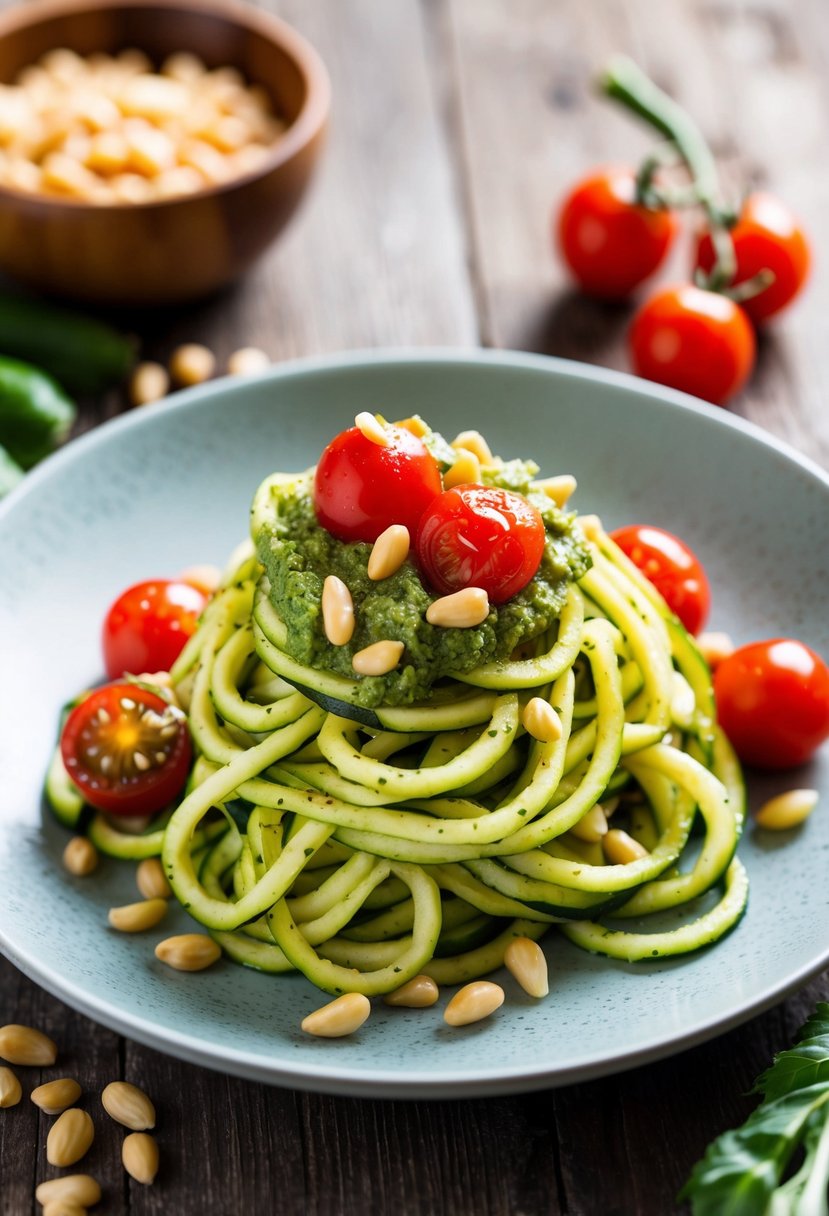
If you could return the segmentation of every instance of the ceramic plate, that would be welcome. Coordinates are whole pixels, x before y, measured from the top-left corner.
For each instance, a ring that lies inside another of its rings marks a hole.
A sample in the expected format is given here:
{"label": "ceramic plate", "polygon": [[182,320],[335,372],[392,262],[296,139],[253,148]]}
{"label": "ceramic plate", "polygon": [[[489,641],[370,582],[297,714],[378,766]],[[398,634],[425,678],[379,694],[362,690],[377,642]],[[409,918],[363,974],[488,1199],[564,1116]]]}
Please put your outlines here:
{"label": "ceramic plate", "polygon": [[[302,1035],[299,1020],[321,1003],[320,994],[301,977],[269,978],[226,962],[197,975],[170,972],[153,958],[154,942],[189,923],[181,910],[157,932],[130,938],[107,929],[107,908],[136,898],[132,865],[108,861],[93,879],[73,879],[59,865],[66,834],[41,807],[41,786],[62,702],[100,676],[99,629],[107,605],[126,584],[202,562],[222,563],[245,533],[251,495],[266,473],[310,466],[327,440],[366,408],[399,418],[417,410],[447,434],[477,426],[503,455],[532,455],[547,473],[574,472],[579,482],[575,505],[614,526],[629,522],[657,523],[683,536],[705,563],[715,592],[711,627],[729,631],[739,642],[786,633],[829,655],[829,568],[825,548],[829,510],[829,478],[811,463],[728,414],[621,375],[569,363],[513,354],[412,352],[344,356],[282,366],[250,382],[220,381],[110,423],[75,442],[32,474],[0,510],[0,625],[2,722],[0,730],[0,947],[24,972],[74,1007],[134,1039],[207,1066],[274,1083],[343,1093],[409,1097],[493,1093],[566,1083],[626,1068],[702,1041],[780,999],[822,966],[829,956],[829,903],[826,894],[829,807],[823,805],[802,830],[772,837],[749,830],[739,848],[752,882],[749,911],[738,929],[714,948],[683,960],[633,966],[592,957],[554,936],[550,941],[551,995],[537,1004],[503,976],[508,1001],[491,1020],[459,1031],[445,1026],[439,1012],[389,1010],[378,1003],[368,1024],[353,1038],[327,1042]],[[795,774],[750,784],[752,802],[793,784],[829,789],[829,766],[824,759]]]}

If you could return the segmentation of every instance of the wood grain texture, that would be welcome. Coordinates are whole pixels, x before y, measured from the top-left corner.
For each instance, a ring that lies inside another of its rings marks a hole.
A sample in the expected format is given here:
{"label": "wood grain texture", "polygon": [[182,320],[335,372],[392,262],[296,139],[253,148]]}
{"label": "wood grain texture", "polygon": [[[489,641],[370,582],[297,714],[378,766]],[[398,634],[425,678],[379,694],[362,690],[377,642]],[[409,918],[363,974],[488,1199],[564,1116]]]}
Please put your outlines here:
{"label": "wood grain texture", "polygon": [[[648,142],[644,132],[591,93],[590,78],[611,51],[626,50],[694,111],[719,156],[727,179],[769,182],[802,211],[823,262],[829,237],[829,80],[829,14],[823,0],[675,0],[663,5],[647,0],[402,0],[282,0],[269,4],[316,42],[332,73],[335,115],[325,165],[306,207],[283,239],[244,283],[195,309],[123,317],[143,338],[144,354],[164,359],[181,340],[206,341],[223,361],[239,345],[261,345],[276,359],[362,346],[437,344],[511,346],[624,367],[627,308],[596,305],[573,292],[550,249],[550,210],[570,181],[597,161],[638,158]],[[681,1210],[674,1197],[708,1142],[751,1111],[750,1083],[792,1036],[818,999],[829,999],[827,974],[741,1028],[669,1060],[588,1084],[523,1096],[438,1102],[381,1102],[295,1093],[220,1076],[121,1039],[74,1013],[0,959],[0,1022],[19,1021],[47,1029],[62,1049],[54,1070],[20,1070],[26,1096],[16,1109],[0,1112],[0,1215],[35,1216],[34,1184],[54,1172],[44,1162],[49,1121],[27,1099],[34,1084],[65,1072],[78,1076],[98,1133],[88,1163],[106,1191],[100,1213],[148,1216],[328,1216],[369,1212],[383,1216],[664,1216]],[[735,408],[825,463],[829,458],[829,276],[818,274],[807,297],[764,340],[757,375]],[[120,1168],[121,1130],[102,1114],[96,1094],[117,1076],[145,1087],[157,1103],[161,1172],[152,1188],[128,1181]],[[84,407],[81,430],[125,409],[121,393]],[[613,1025],[585,1026],[586,1036],[613,1036]]]}

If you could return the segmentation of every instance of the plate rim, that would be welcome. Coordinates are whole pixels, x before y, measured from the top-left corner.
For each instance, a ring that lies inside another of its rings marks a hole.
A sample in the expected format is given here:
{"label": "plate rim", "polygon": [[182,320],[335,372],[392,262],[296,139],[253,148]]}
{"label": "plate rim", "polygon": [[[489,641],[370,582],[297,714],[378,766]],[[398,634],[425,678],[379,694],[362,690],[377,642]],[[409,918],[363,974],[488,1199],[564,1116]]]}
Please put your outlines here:
{"label": "plate rim", "polygon": [[[227,1045],[215,1048],[172,1027],[158,1028],[125,1011],[116,1009],[21,950],[0,924],[0,951],[25,975],[82,1014],[116,1032],[163,1053],[218,1071],[265,1083],[308,1091],[392,1099],[449,1099],[464,1096],[489,1096],[557,1087],[623,1072],[670,1056],[718,1036],[773,1006],[824,968],[829,960],[829,943],[823,953],[754,999],[746,999],[724,1015],[712,1015],[688,1030],[675,1032],[621,1056],[610,1051],[597,1058],[595,1052],[561,1066],[539,1068],[535,1065],[484,1068],[475,1075],[445,1070],[437,1081],[414,1071],[355,1068],[328,1061],[319,1065],[306,1061],[292,1066],[286,1057],[277,1063]],[[369,348],[289,359],[243,380],[227,376],[177,393],[146,411],[130,411],[108,420],[78,437],[36,467],[0,504],[0,530],[11,509],[64,467],[78,460],[115,433],[151,424],[160,414],[194,407],[206,399],[227,394],[245,385],[370,366],[404,367],[409,365],[490,366],[542,372],[555,378],[583,380],[646,397],[670,408],[700,416],[718,426],[738,432],[797,466],[829,492],[829,473],[812,458],[747,419],[683,393],[619,371],[563,358],[516,351],[455,347],[396,347],[379,350]]]}

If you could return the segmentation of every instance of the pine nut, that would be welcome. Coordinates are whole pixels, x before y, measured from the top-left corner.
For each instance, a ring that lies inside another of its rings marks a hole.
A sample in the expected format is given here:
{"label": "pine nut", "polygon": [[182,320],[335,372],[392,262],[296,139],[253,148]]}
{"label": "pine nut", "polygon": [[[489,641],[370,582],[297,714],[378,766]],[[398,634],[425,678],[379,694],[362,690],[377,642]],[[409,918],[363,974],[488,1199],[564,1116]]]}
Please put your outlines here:
{"label": "pine nut", "polygon": [[86,876],[92,873],[97,867],[99,860],[98,852],[90,840],[81,836],[74,836],[66,845],[62,856],[63,864],[67,871],[76,876]]}
{"label": "pine nut", "polygon": [[535,739],[544,743],[555,742],[561,738],[563,732],[559,716],[548,702],[541,697],[533,697],[527,702],[522,714],[522,723],[527,732]]}
{"label": "pine nut", "polygon": [[38,1202],[43,1205],[54,1203],[74,1204],[83,1209],[93,1206],[101,1200],[101,1189],[96,1180],[87,1174],[75,1174],[52,1179],[39,1184],[34,1195]]}
{"label": "pine nut", "polygon": [[575,824],[570,829],[571,833],[579,839],[588,843],[597,843],[603,840],[608,831],[607,819],[601,804],[596,804]]}
{"label": "pine nut", "polygon": [[119,931],[128,933],[143,932],[156,926],[166,914],[167,908],[167,900],[159,898],[152,898],[141,902],[109,909],[108,918],[110,926]]}
{"label": "pine nut", "polygon": [[25,1066],[41,1066],[54,1064],[57,1057],[57,1046],[48,1036],[37,1030],[18,1024],[8,1024],[0,1028],[0,1058],[14,1064]]}
{"label": "pine nut", "polygon": [[154,362],[143,362],[136,367],[131,376],[129,384],[129,395],[131,403],[135,406],[150,404],[166,396],[170,387],[170,379],[166,370],[161,364]]}
{"label": "pine nut", "polygon": [[150,126],[140,127],[133,127],[129,129],[125,126],[126,141],[129,155],[129,166],[137,172],[147,177],[152,178],[174,167],[176,162],[176,151],[174,143],[166,133],[159,129]]}
{"label": "pine nut", "polygon": [[393,524],[383,531],[374,543],[367,567],[368,577],[373,581],[380,581],[393,575],[402,565],[408,556],[410,545],[410,533],[405,525]]}
{"label": "pine nut", "polygon": [[805,821],[815,808],[819,799],[818,791],[811,789],[793,789],[770,799],[763,804],[755,814],[755,821],[760,827],[775,831],[791,829]]}
{"label": "pine nut", "polygon": [[198,971],[203,970],[217,962],[222,952],[218,943],[205,934],[191,933],[171,937],[158,944],[155,949],[156,957],[171,968],[182,971]]}
{"label": "pine nut", "polygon": [[532,489],[545,493],[559,508],[563,508],[567,503],[577,488],[576,478],[570,474],[555,476],[532,483]]}
{"label": "pine nut", "polygon": [[484,437],[476,430],[462,431],[452,442],[451,446],[457,450],[464,449],[476,456],[481,465],[491,465],[493,461],[493,455]]}
{"label": "pine nut", "polygon": [[407,430],[417,438],[422,438],[429,433],[430,428],[427,425],[419,416],[412,416],[392,424],[398,427]]}
{"label": "pine nut", "polygon": [[215,356],[208,348],[199,344],[191,343],[180,346],[172,353],[169,363],[169,369],[173,379],[178,385],[191,386],[207,381],[213,374],[215,367]]}
{"label": "pine nut", "polygon": [[735,650],[735,644],[728,633],[712,631],[701,633],[697,639],[697,645],[709,667],[713,670],[725,659],[729,657]]}
{"label": "pine nut", "polygon": [[135,1132],[125,1137],[122,1147],[122,1162],[127,1173],[138,1182],[147,1185],[152,1184],[158,1171],[159,1165],[159,1151],[155,1139],[150,1135],[144,1132]]}
{"label": "pine nut", "polygon": [[474,484],[479,484],[481,480],[481,464],[478,458],[474,453],[464,449],[458,449],[458,457],[443,478],[444,489],[449,489],[459,485]]}
{"label": "pine nut", "polygon": [[145,1131],[155,1127],[156,1113],[153,1103],[143,1090],[130,1083],[122,1081],[115,1081],[108,1084],[101,1093],[101,1100],[104,1108],[112,1119],[134,1131]]}
{"label": "pine nut", "polygon": [[361,1027],[371,1012],[371,1003],[365,995],[358,993],[347,993],[306,1016],[301,1023],[301,1029],[308,1034],[320,1037],[342,1037],[352,1033]]}
{"label": "pine nut", "polygon": [[227,371],[229,375],[244,376],[249,376],[265,370],[271,365],[271,361],[267,353],[260,349],[252,347],[247,347],[238,350],[231,354],[227,363]]}
{"label": "pine nut", "polygon": [[0,1066],[0,1108],[9,1108],[18,1104],[22,1096],[22,1088],[19,1080],[14,1072],[6,1066]]}
{"label": "pine nut", "polygon": [[542,998],[549,993],[548,972],[546,957],[538,943],[527,937],[518,937],[509,943],[505,952],[504,964],[526,993],[535,998]]}
{"label": "pine nut", "polygon": [[30,1095],[31,1101],[45,1113],[51,1115],[59,1114],[75,1104],[81,1095],[82,1090],[78,1082],[71,1078],[61,1078],[46,1083],[35,1088]]}
{"label": "pine nut", "polygon": [[377,676],[386,674],[397,667],[404,651],[404,643],[397,641],[385,640],[373,644],[357,652],[352,659],[352,668],[358,674],[370,676]]}
{"label": "pine nut", "polygon": [[64,1111],[57,1119],[50,1129],[47,1137],[46,1148],[47,1159],[50,1164],[59,1167],[66,1167],[74,1164],[84,1156],[91,1146],[94,1138],[94,1125],[88,1113],[77,1108],[71,1108]]}
{"label": "pine nut", "polygon": [[346,645],[353,635],[355,624],[353,600],[348,586],[337,576],[328,575],[323,583],[322,604],[323,624],[326,636],[332,645]]}
{"label": "pine nut", "polygon": [[386,994],[383,999],[385,1004],[392,1007],[423,1008],[430,1007],[437,1002],[439,995],[439,990],[437,985],[431,977],[424,975],[418,975],[394,991]]}
{"label": "pine nut", "polygon": [[649,856],[648,851],[637,841],[626,832],[619,829],[609,829],[602,840],[603,851],[607,860],[611,864],[628,864]]}
{"label": "pine nut", "polygon": [[389,446],[389,437],[385,428],[375,415],[367,411],[362,411],[355,416],[355,425],[366,439],[375,444],[382,447]]}
{"label": "pine nut", "polygon": [[163,870],[160,860],[156,857],[143,859],[139,864],[136,871],[136,881],[139,892],[147,899],[159,898],[168,900],[172,894],[172,890]]}
{"label": "pine nut", "polygon": [[448,1025],[461,1026],[481,1020],[491,1014],[503,1004],[505,995],[503,990],[499,985],[486,981],[475,981],[464,986],[452,997],[444,1012],[444,1019]]}
{"label": "pine nut", "polygon": [[433,601],[426,613],[428,623],[440,627],[468,628],[477,626],[487,618],[490,608],[487,593],[482,588],[469,587]]}
{"label": "pine nut", "polygon": [[42,1211],[42,1216],[86,1216],[87,1209],[75,1203],[61,1200],[49,1201]]}

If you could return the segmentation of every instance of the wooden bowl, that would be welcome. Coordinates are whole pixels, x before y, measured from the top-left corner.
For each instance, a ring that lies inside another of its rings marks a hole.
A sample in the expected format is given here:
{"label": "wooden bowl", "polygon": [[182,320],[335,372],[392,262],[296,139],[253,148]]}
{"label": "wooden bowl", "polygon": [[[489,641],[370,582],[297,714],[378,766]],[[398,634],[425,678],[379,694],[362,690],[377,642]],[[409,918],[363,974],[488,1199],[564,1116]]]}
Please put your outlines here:
{"label": "wooden bowl", "polygon": [[41,291],[90,302],[123,305],[156,305],[177,303],[206,295],[238,277],[259,256],[287,223],[304,193],[323,144],[331,91],[326,70],[316,51],[292,27],[262,11],[225,0],[39,0],[0,14],[0,82],[10,82],[20,70],[54,47],[67,47],[83,55],[139,47],[157,65],[170,53],[186,49],[201,57],[209,68],[230,65],[240,70],[248,82],[262,85],[289,124],[256,171],[191,195],[140,204],[100,205],[20,193],[0,187],[0,269]]}

